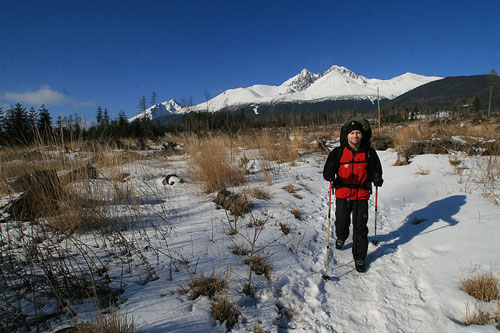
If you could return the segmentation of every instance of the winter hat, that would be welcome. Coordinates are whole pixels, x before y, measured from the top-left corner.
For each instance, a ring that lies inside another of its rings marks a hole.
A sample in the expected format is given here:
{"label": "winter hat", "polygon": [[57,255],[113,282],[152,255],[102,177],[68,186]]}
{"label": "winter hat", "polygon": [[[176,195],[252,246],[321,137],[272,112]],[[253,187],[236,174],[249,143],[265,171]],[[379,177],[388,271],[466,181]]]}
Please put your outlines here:
{"label": "winter hat", "polygon": [[363,132],[363,125],[360,123],[356,121],[351,121],[351,122],[345,125],[347,135],[348,134],[354,130],[358,130],[362,132]]}

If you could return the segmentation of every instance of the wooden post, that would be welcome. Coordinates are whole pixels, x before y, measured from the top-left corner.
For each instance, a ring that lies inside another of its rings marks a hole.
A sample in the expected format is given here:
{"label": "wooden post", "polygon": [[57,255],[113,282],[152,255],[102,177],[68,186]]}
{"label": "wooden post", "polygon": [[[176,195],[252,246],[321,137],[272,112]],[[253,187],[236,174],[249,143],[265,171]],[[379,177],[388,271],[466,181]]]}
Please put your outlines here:
{"label": "wooden post", "polygon": [[492,94],[492,90],[493,86],[491,84],[490,86],[490,92],[489,101],[488,114],[488,118],[490,118],[491,114],[491,108]]}

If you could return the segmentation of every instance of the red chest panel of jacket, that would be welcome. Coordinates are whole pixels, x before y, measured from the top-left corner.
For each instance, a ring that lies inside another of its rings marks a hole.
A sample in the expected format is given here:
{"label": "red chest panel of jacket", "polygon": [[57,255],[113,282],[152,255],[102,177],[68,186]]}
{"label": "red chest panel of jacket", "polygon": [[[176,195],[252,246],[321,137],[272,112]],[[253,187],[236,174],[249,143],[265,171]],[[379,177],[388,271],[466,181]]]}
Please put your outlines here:
{"label": "red chest panel of jacket", "polygon": [[[368,182],[368,164],[367,155],[365,151],[354,152],[348,148],[344,148],[340,161],[340,163],[337,180],[341,183],[340,187],[335,190],[335,194],[337,198],[344,198],[352,200],[368,199],[370,195],[369,189],[361,188],[358,185]],[[341,185],[345,183],[345,187]]]}

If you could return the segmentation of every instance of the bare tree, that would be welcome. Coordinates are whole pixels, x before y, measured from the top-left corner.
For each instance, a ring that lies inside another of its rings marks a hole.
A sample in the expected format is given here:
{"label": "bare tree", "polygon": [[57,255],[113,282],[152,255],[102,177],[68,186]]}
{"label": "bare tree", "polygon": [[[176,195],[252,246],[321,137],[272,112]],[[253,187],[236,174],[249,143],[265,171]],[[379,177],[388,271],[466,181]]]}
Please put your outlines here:
{"label": "bare tree", "polygon": [[492,116],[491,115],[491,111],[492,97],[493,86],[498,85],[498,75],[495,69],[491,69],[489,73],[488,77],[490,92],[489,98],[488,117]]}
{"label": "bare tree", "polygon": [[205,90],[204,95],[206,102],[206,111],[209,112],[209,106],[210,94],[208,90]]}
{"label": "bare tree", "polygon": [[206,122],[206,127],[207,133],[209,130],[209,120],[208,116],[209,112],[209,106],[210,94],[208,90],[205,90],[204,97],[205,95],[206,103]]}

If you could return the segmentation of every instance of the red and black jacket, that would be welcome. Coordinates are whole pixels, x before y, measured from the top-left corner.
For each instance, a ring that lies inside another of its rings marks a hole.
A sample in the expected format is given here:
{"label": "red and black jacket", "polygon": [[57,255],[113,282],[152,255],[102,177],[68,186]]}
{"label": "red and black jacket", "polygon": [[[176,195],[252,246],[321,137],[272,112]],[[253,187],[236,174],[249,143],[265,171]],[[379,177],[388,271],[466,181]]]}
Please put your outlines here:
{"label": "red and black jacket", "polygon": [[371,193],[371,182],[375,179],[382,176],[382,167],[376,151],[370,147],[366,148],[362,147],[358,151],[354,151],[349,145],[342,145],[331,151],[324,166],[323,175],[326,181],[333,181],[335,186],[335,197],[353,200],[359,200],[368,199]]}

